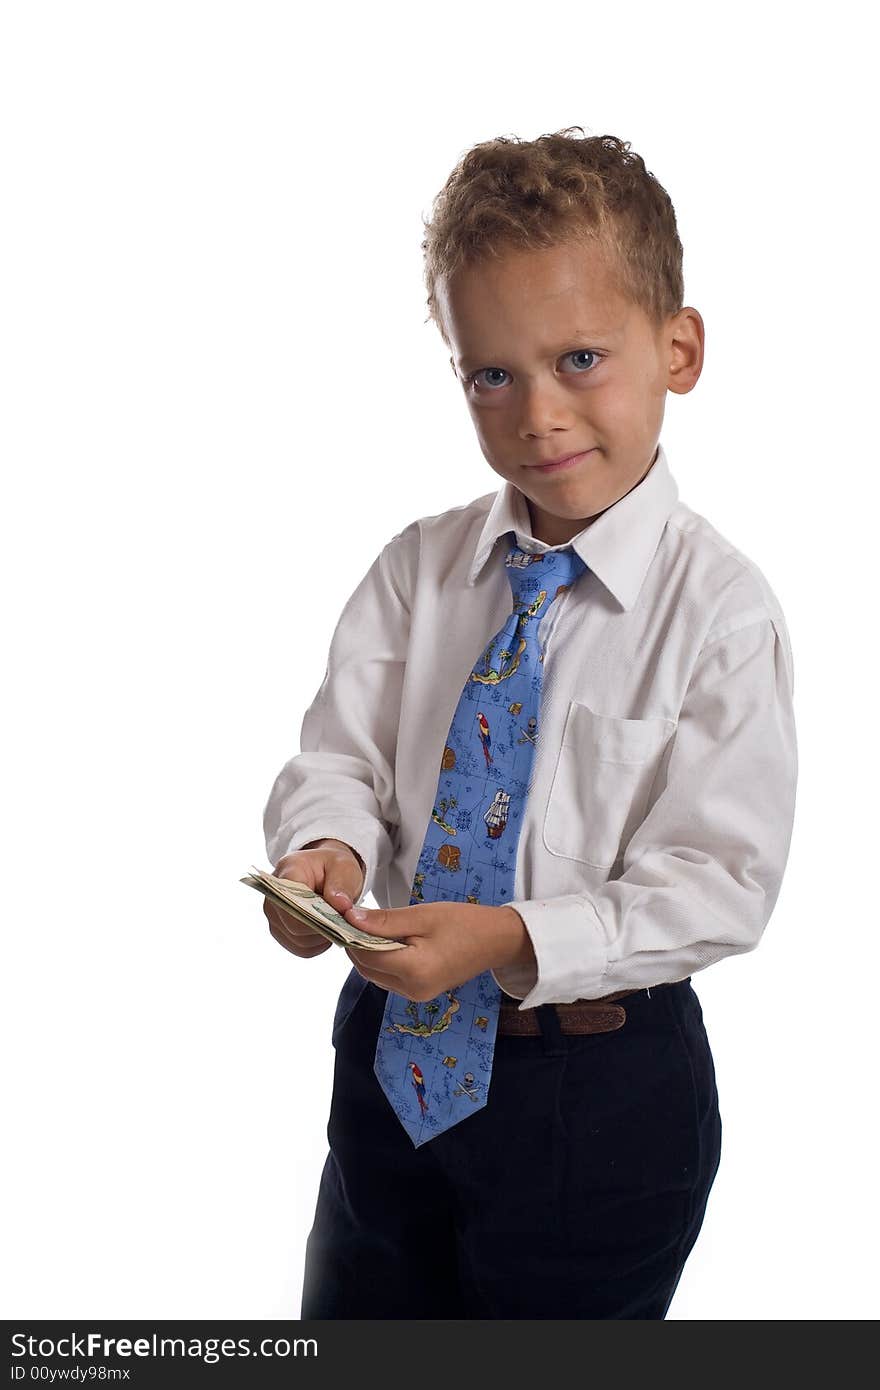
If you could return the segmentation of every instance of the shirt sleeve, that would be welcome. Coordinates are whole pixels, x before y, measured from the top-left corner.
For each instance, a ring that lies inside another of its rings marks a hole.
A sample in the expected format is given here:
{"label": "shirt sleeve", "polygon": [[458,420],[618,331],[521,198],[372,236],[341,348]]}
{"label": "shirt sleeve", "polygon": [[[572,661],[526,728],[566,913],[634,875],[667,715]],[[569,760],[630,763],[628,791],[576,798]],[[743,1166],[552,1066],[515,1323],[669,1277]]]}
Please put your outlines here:
{"label": "shirt sleeve", "polygon": [[567,1002],[684,979],[725,956],[755,949],[773,910],[788,856],[793,825],[797,772],[797,750],[793,703],[793,665],[784,619],[766,614],[704,646],[691,676],[675,731],[658,771],[653,803],[624,851],[621,876],[593,891],[509,904],[522,916],[534,949],[537,968],[494,970],[496,982],[528,1008],[549,1002]]}
{"label": "shirt sleeve", "polygon": [[345,605],[333,634],[323,681],[302,722],[299,753],[288,760],[275,779],[262,817],[268,859],[274,866],[282,856],[319,838],[336,838],[350,845],[364,862],[365,875],[358,903],[371,891],[378,872],[390,863],[398,833],[399,813],[395,792],[395,753],[409,629],[409,609],[406,597],[404,548],[411,528],[386,545]]}

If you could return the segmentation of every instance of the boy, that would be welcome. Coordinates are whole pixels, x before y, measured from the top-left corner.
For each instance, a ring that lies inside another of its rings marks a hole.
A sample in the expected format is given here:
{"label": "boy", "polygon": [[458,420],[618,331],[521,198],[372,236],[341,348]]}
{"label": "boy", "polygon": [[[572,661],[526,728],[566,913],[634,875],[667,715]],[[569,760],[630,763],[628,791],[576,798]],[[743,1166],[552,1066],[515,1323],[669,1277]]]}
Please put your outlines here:
{"label": "boy", "polygon": [[[449,349],[487,463],[505,482],[500,491],[412,523],[385,545],[339,617],[322,686],[303,720],[301,750],[278,774],[264,813],[267,853],[277,873],[309,883],[353,923],[407,947],[378,953],[353,948],[332,1031],[336,1060],[327,1159],[307,1248],[302,1318],[664,1318],[699,1229],[720,1158],[721,1126],[712,1057],[691,975],[725,956],[755,948],[777,899],[791,837],[797,768],[791,650],[782,610],[759,569],[681,501],[659,438],[667,392],[689,393],[703,368],[704,330],[699,312],[682,304],[681,249],[671,200],[626,143],[609,136],[576,138],[571,129],[528,142],[497,138],[467,152],[436,201],[424,244],[430,311]],[[310,958],[329,944],[265,903],[271,934],[293,954]],[[371,890],[382,908],[357,909]]]}

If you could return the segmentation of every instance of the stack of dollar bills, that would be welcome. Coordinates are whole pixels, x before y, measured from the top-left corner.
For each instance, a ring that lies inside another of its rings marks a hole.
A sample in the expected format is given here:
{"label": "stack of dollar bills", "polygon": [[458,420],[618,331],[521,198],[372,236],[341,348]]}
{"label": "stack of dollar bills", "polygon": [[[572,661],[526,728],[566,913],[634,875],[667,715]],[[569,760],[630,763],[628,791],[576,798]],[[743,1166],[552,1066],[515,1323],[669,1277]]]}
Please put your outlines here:
{"label": "stack of dollar bills", "polygon": [[342,947],[353,946],[367,950],[390,950],[404,948],[406,943],[376,936],[353,927],[322,897],[307,885],[293,880],[278,878],[251,865],[251,873],[242,877],[240,881],[260,892],[271,902],[332,942]]}

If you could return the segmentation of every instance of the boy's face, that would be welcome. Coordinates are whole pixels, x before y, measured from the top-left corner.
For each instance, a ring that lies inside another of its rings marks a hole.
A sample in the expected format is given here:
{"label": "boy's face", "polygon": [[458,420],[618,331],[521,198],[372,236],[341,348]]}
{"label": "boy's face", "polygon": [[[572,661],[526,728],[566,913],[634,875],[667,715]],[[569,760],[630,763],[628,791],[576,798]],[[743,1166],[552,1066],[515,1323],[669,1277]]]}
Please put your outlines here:
{"label": "boy's face", "polygon": [[[460,270],[437,288],[439,305],[453,351],[452,366],[462,384],[484,456],[495,472],[514,483],[527,498],[534,536],[550,545],[564,544],[640,482],[654,461],[668,390],[683,394],[694,387],[702,369],[704,332],[702,318],[694,308],[684,308],[657,329],[642,309],[618,293],[599,248],[571,242],[537,251],[509,251],[498,259]],[[579,453],[575,461],[551,471],[535,465]]]}

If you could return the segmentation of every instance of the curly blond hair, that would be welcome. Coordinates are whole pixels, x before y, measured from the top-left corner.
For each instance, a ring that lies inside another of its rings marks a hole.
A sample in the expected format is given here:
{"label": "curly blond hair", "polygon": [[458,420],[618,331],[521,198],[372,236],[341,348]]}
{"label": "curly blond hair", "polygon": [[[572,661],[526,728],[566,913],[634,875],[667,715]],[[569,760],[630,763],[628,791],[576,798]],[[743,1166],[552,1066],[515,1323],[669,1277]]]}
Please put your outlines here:
{"label": "curly blond hair", "polygon": [[572,126],[528,141],[503,135],[475,145],[464,154],[433,201],[430,221],[423,218],[424,275],[429,313],[448,347],[449,341],[437,301],[437,285],[461,267],[469,267],[510,250],[538,249],[572,241],[598,246],[620,292],[640,306],[656,326],[683,307],[682,251],[672,200],[629,143],[611,135],[586,136],[582,126]]}

